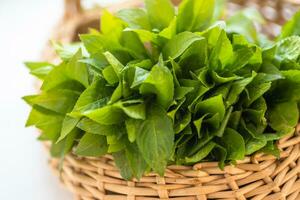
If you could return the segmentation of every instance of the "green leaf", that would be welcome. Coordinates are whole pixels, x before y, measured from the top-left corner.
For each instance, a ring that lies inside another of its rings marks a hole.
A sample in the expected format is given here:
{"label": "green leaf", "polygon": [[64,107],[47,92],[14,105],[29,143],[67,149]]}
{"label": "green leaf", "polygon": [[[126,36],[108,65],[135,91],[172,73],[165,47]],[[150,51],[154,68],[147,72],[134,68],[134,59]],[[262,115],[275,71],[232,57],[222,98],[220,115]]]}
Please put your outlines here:
{"label": "green leaf", "polygon": [[76,137],[79,135],[80,131],[77,129],[73,129],[73,131],[67,135],[64,139],[57,143],[53,143],[50,150],[51,156],[55,157],[59,157],[61,158],[63,157],[72,150],[73,146],[75,142]]}
{"label": "green leaf", "polygon": [[148,166],[140,152],[136,143],[126,144],[126,149],[125,151],[126,157],[128,161],[133,174],[138,180],[142,177],[145,171],[148,167]]}
{"label": "green leaf", "polygon": [[[170,111],[167,113],[170,118],[171,118],[173,122],[175,121],[175,117],[177,112],[185,101],[185,98],[182,99],[175,103],[175,105],[171,107]],[[173,108],[174,107],[176,108]]]}
{"label": "green leaf", "polygon": [[172,21],[170,22],[169,26],[163,29],[159,34],[159,36],[166,38],[166,39],[170,39],[176,35],[176,24],[177,20],[176,19],[178,18],[174,17]]}
{"label": "green leaf", "polygon": [[89,76],[86,64],[78,62],[82,57],[81,51],[79,51],[66,63],[64,63],[64,62],[60,65],[54,68],[45,79],[42,86],[42,90],[46,91],[52,89],[61,84],[69,80],[73,80],[77,81],[86,87],[89,85],[89,80],[88,78]]}
{"label": "green leaf", "polygon": [[133,58],[138,59],[143,59],[147,58],[148,54],[144,46],[137,33],[130,31],[124,31],[122,34],[120,41],[121,45],[126,49]]}
{"label": "green leaf", "polygon": [[79,62],[87,64],[91,67],[91,70],[93,70],[97,73],[101,73],[101,72],[105,67],[109,65],[105,57],[102,53],[98,52],[100,53],[93,54],[91,57],[85,58],[80,59]]}
{"label": "green leaf", "polygon": [[[218,39],[216,45],[213,49],[210,55],[209,60],[209,64],[211,69],[217,69],[225,67],[230,61],[231,58],[232,60],[233,52],[233,48],[230,41],[227,36],[225,31],[223,30],[222,30]],[[221,66],[218,66],[220,62]]]}
{"label": "green leaf", "polygon": [[156,33],[143,29],[136,29],[126,28],[124,31],[134,32],[135,33],[139,36],[140,40],[144,43],[150,42],[156,44],[158,44],[159,43],[157,37],[158,37]]}
{"label": "green leaf", "polygon": [[122,63],[117,60],[117,58],[113,56],[110,52],[105,52],[104,55],[106,58],[108,62],[112,67],[113,68],[115,73],[116,73],[119,78],[121,74],[124,67]]}
{"label": "green leaf", "polygon": [[224,21],[218,21],[214,23],[209,27],[201,32],[197,33],[200,35],[206,38],[207,40],[207,42],[210,47],[211,48],[215,46],[218,41],[218,37],[219,38],[222,31],[225,30],[226,25]]}
{"label": "green leaf", "polygon": [[146,106],[144,102],[142,100],[141,102],[139,101],[132,100],[131,102],[130,100],[128,101],[118,102],[113,105],[117,108],[119,108],[129,117],[135,119],[140,119],[144,120],[146,117]]}
{"label": "green leaf", "polygon": [[100,26],[101,24],[101,31],[104,35],[109,36],[109,40],[113,41],[117,41],[120,39],[122,32],[124,28],[123,22],[119,19],[106,10],[103,10],[102,12],[101,21]]}
{"label": "green leaf", "polygon": [[168,58],[170,57],[173,59],[175,59],[184,53],[185,50],[195,42],[201,40],[205,39],[204,38],[194,33],[188,32],[182,32],[184,33],[179,33],[179,34],[175,36],[171,39],[169,41],[164,47],[162,51],[164,58]]}
{"label": "green leaf", "polygon": [[81,44],[79,43],[69,44],[65,44],[63,45],[59,43],[52,41],[52,44],[56,52],[62,60],[67,61],[71,59],[80,49],[81,48]]}
{"label": "green leaf", "polygon": [[126,129],[128,137],[128,139],[130,142],[134,142],[135,141],[141,125],[141,123],[144,121],[140,120],[132,119],[130,118],[125,121]]}
{"label": "green leaf", "polygon": [[280,39],[288,37],[294,35],[300,35],[300,11],[298,11],[282,28],[281,33],[279,37]]}
{"label": "green leaf", "polygon": [[60,134],[62,126],[62,123],[64,119],[64,115],[51,111],[41,108],[33,108],[30,113],[26,123],[26,127],[31,126],[35,126],[43,132],[43,139],[47,140],[56,141]]}
{"label": "green leaf", "polygon": [[87,89],[82,92],[77,101],[72,112],[71,113],[72,116],[80,116],[84,113],[94,109],[102,107],[106,105],[108,101],[109,96],[112,94],[112,88],[106,86],[106,82],[102,79],[98,79],[100,80],[95,80]]}
{"label": "green leaf", "polygon": [[186,157],[185,160],[185,162],[190,163],[194,163],[198,162],[202,160],[209,155],[209,154],[215,146],[215,143],[214,142],[210,142],[207,144],[197,152],[197,153],[190,157]]}
{"label": "green leaf", "polygon": [[123,151],[116,152],[112,154],[114,158],[115,163],[118,168],[120,171],[121,176],[126,180],[131,180],[133,176],[133,172],[131,168],[128,160],[126,156],[125,150],[121,150]]}
{"label": "green leaf", "polygon": [[148,76],[144,81],[140,87],[140,93],[143,94],[156,94],[157,102],[162,106],[165,108],[169,107],[169,106],[173,99],[174,93],[174,88],[173,77],[171,72],[167,67],[158,65],[155,65],[151,70]]}
{"label": "green leaf", "polygon": [[226,27],[226,31],[230,33],[237,33],[243,35],[247,38],[248,41],[253,42],[257,42],[258,40],[258,35],[254,24],[254,20],[247,14],[247,9],[239,12],[238,12],[229,18],[226,22],[227,26]]}
{"label": "green leaf", "polygon": [[73,118],[69,116],[65,116],[64,121],[63,119],[62,127],[61,131],[60,136],[57,142],[58,142],[65,138],[76,126],[80,119],[78,118]]}
{"label": "green leaf", "polygon": [[120,131],[123,127],[119,125],[103,125],[96,122],[87,118],[84,118],[80,120],[76,126],[80,129],[84,131],[89,133],[103,135],[107,136],[112,135],[119,135]]}
{"label": "green leaf", "polygon": [[32,104],[37,105],[46,109],[62,114],[70,112],[73,108],[79,96],[78,92],[73,91],[69,90],[53,90],[51,91],[45,92],[40,95],[37,96],[31,100]]}
{"label": "green leaf", "polygon": [[300,82],[300,71],[298,70],[289,70],[285,71],[281,71],[282,76],[283,74],[284,79],[285,79],[290,82],[295,84],[299,84]]}
{"label": "green leaf", "polygon": [[242,78],[235,75],[230,76],[226,77],[221,76],[214,71],[212,71],[211,74],[212,78],[214,81],[215,82],[219,84],[221,84],[231,82],[235,80],[241,79]]}
{"label": "green leaf", "polygon": [[172,153],[174,142],[174,133],[171,119],[167,115],[167,114],[161,107],[154,105],[150,106],[152,107],[148,107],[147,114],[147,118],[142,124],[139,130],[136,140],[139,148],[145,160],[152,169],[161,175],[163,175],[168,161]]}
{"label": "green leaf", "polygon": [[267,80],[262,76],[264,75],[258,74],[250,84],[246,87],[248,92],[248,96],[249,96],[246,101],[247,106],[249,106],[251,104],[268,91],[271,87],[271,82],[266,82],[269,80]]}
{"label": "green leaf", "polygon": [[143,9],[137,8],[133,8],[129,9],[125,9],[121,10],[117,13],[117,16],[127,23],[130,28],[137,29],[142,29],[151,30],[151,28],[150,23],[149,23],[147,14]]}
{"label": "green leaf", "polygon": [[135,67],[134,70],[134,75],[133,80],[131,86],[131,88],[134,88],[140,86],[147,78],[149,74],[149,71],[148,71],[144,69],[139,67]]}
{"label": "green leaf", "polygon": [[255,152],[261,149],[265,146],[266,146],[267,142],[268,141],[264,138],[266,137],[262,137],[258,139],[256,138],[252,138],[247,141],[245,145],[246,145],[245,147],[245,151],[246,155],[250,155]]}
{"label": "green leaf", "polygon": [[298,36],[291,36],[280,41],[277,45],[276,53],[275,55],[276,59],[280,61],[281,62],[286,60],[291,61],[296,61],[300,56],[300,37]]}
{"label": "green leaf", "polygon": [[208,114],[206,114],[204,115],[198,119],[193,121],[193,123],[197,131],[198,137],[199,138],[201,138],[201,131],[203,120]]}
{"label": "green leaf", "polygon": [[134,143],[129,144],[129,142],[126,146],[126,150],[124,150],[114,153],[113,154],[115,161],[116,164],[119,169],[122,176],[123,177],[127,180],[131,180],[133,176],[137,178],[138,180],[141,178],[148,166],[138,149],[137,145]]}
{"label": "green leaf", "polygon": [[[107,143],[109,144],[107,153],[114,153],[120,151],[121,151],[126,148],[126,142],[127,140],[125,136],[124,136],[120,138],[116,138],[112,136],[108,136],[107,139]],[[109,137],[113,138],[115,139],[109,139]]]}
{"label": "green leaf", "polygon": [[102,51],[108,47],[109,45],[108,41],[106,41],[103,35],[97,34],[81,34],[80,37],[80,39],[83,43],[85,47],[90,54],[94,54]]}
{"label": "green leaf", "polygon": [[85,113],[83,115],[99,123],[105,125],[111,125],[118,124],[124,121],[124,113],[118,108],[112,105],[108,105]]}
{"label": "green leaf", "polygon": [[198,31],[202,29],[209,24],[213,16],[214,10],[214,0],[183,0],[181,4],[179,6],[177,19],[177,32],[190,31]]}
{"label": "green leaf", "polygon": [[246,47],[242,47],[235,51],[231,58],[231,63],[229,63],[226,67],[225,65],[225,70],[230,71],[236,71],[243,68],[244,67],[249,63],[250,63],[251,59],[254,55],[254,50],[256,50],[253,46],[253,48]]}
{"label": "green leaf", "polygon": [[174,130],[176,134],[181,132],[182,131],[190,124],[191,118],[191,114],[192,113],[188,112],[184,115],[183,115],[179,121],[180,122],[175,123]]}
{"label": "green leaf", "polygon": [[44,79],[54,67],[55,66],[47,62],[25,62],[26,67],[29,69],[31,74],[39,78],[40,79]]}
{"label": "green leaf", "polygon": [[202,116],[208,113],[213,115],[218,113],[218,119],[219,121],[223,120],[225,113],[225,107],[223,101],[222,95],[218,95],[207,99],[203,101],[200,101],[196,104],[195,109],[198,114]]}
{"label": "green leaf", "polygon": [[105,105],[101,103],[99,107],[92,108],[81,113],[83,115],[101,124],[106,125],[110,125],[119,123],[124,121],[126,115],[132,118],[137,119],[145,119],[145,105],[143,101],[137,100],[129,100],[127,101],[120,101],[113,104]]}
{"label": "green leaf", "polygon": [[66,75],[65,70],[67,64],[64,62],[63,62],[52,70],[50,72],[45,78],[43,83],[41,89],[46,91],[54,88],[70,80],[70,78]]}
{"label": "green leaf", "polygon": [[95,134],[89,133],[85,133],[83,137],[81,138],[77,147],[76,146],[75,154],[79,155],[80,156],[87,156],[98,157],[107,153],[107,148],[106,138],[103,136]]}
{"label": "green leaf", "polygon": [[226,113],[223,120],[220,125],[219,129],[215,132],[214,131],[214,135],[218,136],[219,137],[223,137],[223,135],[224,133],[230,118],[233,108],[234,107],[230,107],[226,112]]}
{"label": "green leaf", "polygon": [[241,80],[234,81],[231,87],[231,89],[227,97],[226,102],[226,103],[228,106],[233,104],[237,102],[235,101],[238,101],[239,96],[244,90],[247,85],[252,82],[252,81],[256,75],[256,74],[257,73],[253,72],[251,77],[245,78]]}
{"label": "green leaf", "polygon": [[270,141],[269,141],[265,147],[260,150],[260,151],[264,153],[273,155],[279,159],[280,157],[280,151],[275,143],[274,145],[274,142]]}
{"label": "green leaf", "polygon": [[291,101],[286,101],[288,102],[279,103],[271,106],[268,110],[268,118],[270,125],[274,130],[278,131],[285,130],[288,128],[294,127],[297,125],[299,117],[299,113],[298,109],[297,102]]}
{"label": "green leaf", "polygon": [[174,97],[176,100],[181,99],[183,99],[186,95],[194,90],[194,88],[192,87],[178,87],[176,88],[175,89],[175,97]]}
{"label": "green leaf", "polygon": [[224,169],[225,161],[227,157],[227,150],[222,146],[218,144],[216,144],[214,149],[213,149],[212,153],[217,160],[219,160],[218,167],[219,165],[219,168],[223,170]]}
{"label": "green leaf", "polygon": [[123,94],[123,86],[122,81],[120,81],[117,87],[114,91],[109,102],[110,103],[114,103],[122,98]]}
{"label": "green leaf", "polygon": [[197,70],[200,67],[206,66],[208,62],[207,56],[208,58],[207,44],[206,40],[202,39],[203,40],[198,40],[192,43],[185,51],[180,57],[179,64],[183,70],[182,69],[182,74],[185,75],[189,72]]}
{"label": "green leaf", "polygon": [[119,82],[119,78],[115,72],[113,67],[112,66],[109,66],[105,67],[102,71],[103,76],[106,81],[111,85],[114,85]]}
{"label": "green leaf", "polygon": [[224,133],[223,137],[222,138],[222,142],[227,151],[227,159],[235,161],[236,160],[241,160],[244,158],[245,152],[245,144],[243,138],[239,133],[232,129],[228,128],[227,128]]}
{"label": "green leaf", "polygon": [[145,0],[145,5],[147,12],[149,21],[151,24],[152,28],[156,28],[161,30],[169,25],[169,24],[173,18],[175,13],[174,8],[170,0]]}

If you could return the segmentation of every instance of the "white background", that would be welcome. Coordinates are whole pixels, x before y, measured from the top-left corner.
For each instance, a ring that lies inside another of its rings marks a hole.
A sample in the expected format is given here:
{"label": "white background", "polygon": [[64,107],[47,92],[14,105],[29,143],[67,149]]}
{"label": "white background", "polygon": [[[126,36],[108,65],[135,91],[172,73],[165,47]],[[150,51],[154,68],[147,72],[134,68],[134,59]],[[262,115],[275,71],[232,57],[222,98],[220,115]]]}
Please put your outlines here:
{"label": "white background", "polygon": [[[21,100],[22,96],[34,93],[33,85],[34,79],[29,75],[27,70],[22,63],[25,61],[38,61],[42,49],[50,35],[53,27],[60,18],[63,10],[63,0],[0,0],[0,200],[72,200],[72,195],[63,188],[60,184],[57,177],[54,176],[47,164],[47,153],[43,148],[42,144],[36,140],[37,132],[34,128],[23,128],[29,111],[29,107]],[[106,4],[109,0],[104,1],[98,0]]]}

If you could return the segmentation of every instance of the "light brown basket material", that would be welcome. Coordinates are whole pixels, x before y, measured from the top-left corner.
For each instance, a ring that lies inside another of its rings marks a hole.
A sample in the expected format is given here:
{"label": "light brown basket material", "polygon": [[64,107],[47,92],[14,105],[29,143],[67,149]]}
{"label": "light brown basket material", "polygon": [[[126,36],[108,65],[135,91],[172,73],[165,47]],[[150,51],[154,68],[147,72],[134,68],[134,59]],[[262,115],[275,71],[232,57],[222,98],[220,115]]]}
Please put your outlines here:
{"label": "light brown basket material", "polygon": [[108,155],[100,158],[82,158],[71,155],[66,156],[61,172],[58,171],[59,160],[51,158],[50,163],[55,172],[61,177],[61,181],[76,195],[77,199],[82,200],[148,200],[167,199],[180,200],[233,199],[244,200],[248,199],[259,200],[279,200],[283,199],[292,200],[300,200],[300,181],[299,177],[300,169],[300,139],[299,132],[300,126],[298,126],[297,132],[279,141],[278,146],[281,151],[280,159],[270,155],[258,154],[246,158],[235,166],[226,166],[224,170],[219,169],[217,162],[198,163],[193,166],[169,166],[166,171],[164,177],[159,177],[157,174],[151,173],[144,176],[139,180],[125,181],[120,175],[118,169],[116,168],[112,157]]}
{"label": "light brown basket material", "polygon": [[[281,151],[280,160],[271,155],[257,154],[246,158],[242,161],[238,161],[237,166],[226,166],[224,170],[219,169],[216,162],[212,162],[200,163],[193,166],[169,166],[164,177],[160,177],[156,174],[152,173],[146,175],[139,180],[125,181],[120,175],[116,168],[112,157],[108,155],[98,158],[82,158],[71,154],[66,157],[61,171],[58,170],[60,161],[58,159],[50,158],[49,163],[56,174],[61,177],[61,180],[67,188],[73,192],[78,200],[155,200],[159,199],[186,200],[224,199],[229,200],[233,199],[244,200],[248,199],[259,200],[279,200],[283,199],[292,200],[300,200],[300,125],[298,125],[296,132],[278,141],[278,146]],[[99,18],[100,14],[99,10],[85,11],[81,9],[79,0],[66,0],[66,12],[60,24],[56,27],[54,35],[52,39],[61,41],[65,43],[76,40],[78,32],[85,32],[89,26],[99,27]],[[275,0],[277,1],[247,1],[235,0],[230,6],[235,10],[247,4],[253,4],[261,10],[268,22],[266,26],[276,26],[286,20],[284,13],[291,13],[299,3],[294,0],[290,0],[286,2]],[[119,8],[136,6],[140,5],[140,1],[136,0],[132,0],[108,8],[113,11]],[[47,47],[43,55],[44,59],[51,61],[56,59],[52,49]],[[276,10],[275,15],[272,19],[267,17],[271,9]]]}

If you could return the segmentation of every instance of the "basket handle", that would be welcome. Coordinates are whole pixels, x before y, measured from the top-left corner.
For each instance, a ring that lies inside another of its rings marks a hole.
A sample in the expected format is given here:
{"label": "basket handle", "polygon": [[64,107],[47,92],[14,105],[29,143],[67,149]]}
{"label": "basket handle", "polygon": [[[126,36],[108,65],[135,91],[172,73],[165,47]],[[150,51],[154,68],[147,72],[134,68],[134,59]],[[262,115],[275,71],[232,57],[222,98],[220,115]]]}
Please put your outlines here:
{"label": "basket handle", "polygon": [[79,14],[82,13],[83,10],[81,4],[81,0],[64,0],[64,18],[71,18],[71,17]]}

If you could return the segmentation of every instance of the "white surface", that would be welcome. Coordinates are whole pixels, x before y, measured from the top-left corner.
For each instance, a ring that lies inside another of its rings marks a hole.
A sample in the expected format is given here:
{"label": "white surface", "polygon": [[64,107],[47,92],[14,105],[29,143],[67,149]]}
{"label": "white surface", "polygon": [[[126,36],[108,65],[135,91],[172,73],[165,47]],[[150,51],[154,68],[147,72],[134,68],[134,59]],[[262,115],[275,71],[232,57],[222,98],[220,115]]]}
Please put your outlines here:
{"label": "white surface", "polygon": [[32,86],[33,80],[22,63],[25,61],[37,61],[41,50],[49,37],[53,27],[62,14],[63,0],[0,0],[0,128],[0,189],[0,200],[72,200],[72,195],[63,188],[59,183],[58,179],[52,173],[47,165],[47,154],[40,143],[36,140],[37,132],[34,128],[23,128],[30,108],[21,100],[22,96],[34,93]]}
{"label": "white surface", "polygon": [[[0,200],[72,200],[72,195],[63,188],[60,184],[57,177],[54,176],[47,164],[47,154],[42,145],[36,140],[37,132],[34,128],[23,128],[29,112],[29,107],[21,99],[22,96],[34,93],[33,85],[34,79],[28,73],[28,71],[23,64],[24,61],[38,61],[40,53],[51,33],[53,27],[62,15],[63,5],[63,0],[0,0],[0,128]],[[105,4],[110,3],[114,3],[121,0],[99,0],[97,1]],[[88,4],[90,0],[85,0]]]}

